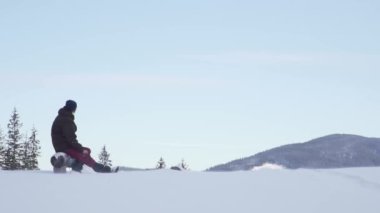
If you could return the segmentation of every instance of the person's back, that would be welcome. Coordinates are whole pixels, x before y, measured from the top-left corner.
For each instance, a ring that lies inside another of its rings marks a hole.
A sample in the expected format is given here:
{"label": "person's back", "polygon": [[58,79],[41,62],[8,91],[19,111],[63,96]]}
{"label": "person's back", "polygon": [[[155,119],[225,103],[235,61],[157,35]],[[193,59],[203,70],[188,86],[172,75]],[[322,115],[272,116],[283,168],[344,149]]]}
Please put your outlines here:
{"label": "person's back", "polygon": [[72,148],[80,152],[83,152],[83,148],[81,144],[79,144],[77,140],[76,135],[77,128],[74,122],[74,116],[72,111],[71,110],[72,108],[65,106],[59,110],[58,115],[54,121],[52,126],[51,133],[52,140],[54,148],[56,152],[65,152],[69,149]]}

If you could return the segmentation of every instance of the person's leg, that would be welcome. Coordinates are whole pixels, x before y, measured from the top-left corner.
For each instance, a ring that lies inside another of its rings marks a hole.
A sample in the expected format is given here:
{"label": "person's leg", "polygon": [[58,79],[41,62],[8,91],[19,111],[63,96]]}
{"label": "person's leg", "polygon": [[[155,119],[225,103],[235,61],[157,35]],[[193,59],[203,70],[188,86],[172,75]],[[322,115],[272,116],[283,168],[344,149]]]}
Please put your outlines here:
{"label": "person's leg", "polygon": [[85,154],[72,149],[67,150],[66,153],[67,154],[78,161],[92,168],[93,168],[94,171],[103,173],[107,173],[111,172],[111,168],[98,163],[91,157],[91,151],[90,149],[85,147],[84,149],[88,152]]}
{"label": "person's leg", "polygon": [[90,154],[91,154],[91,150],[88,148],[83,148],[86,149],[88,152],[88,154],[84,154],[76,150],[72,149],[67,150],[66,153],[67,154],[71,157],[79,161],[79,162],[84,164],[92,168],[96,165],[96,161],[92,158]]}

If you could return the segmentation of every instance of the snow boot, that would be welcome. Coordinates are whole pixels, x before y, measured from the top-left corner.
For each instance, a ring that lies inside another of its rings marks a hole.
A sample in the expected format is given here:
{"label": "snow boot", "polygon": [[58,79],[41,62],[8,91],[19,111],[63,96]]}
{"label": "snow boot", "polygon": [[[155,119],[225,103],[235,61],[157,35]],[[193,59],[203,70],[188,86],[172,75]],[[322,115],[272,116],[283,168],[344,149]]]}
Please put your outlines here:
{"label": "snow boot", "polygon": [[65,158],[62,156],[57,156],[59,157],[53,156],[52,156],[50,160],[51,163],[54,168],[61,168],[65,166]]}
{"label": "snow boot", "polygon": [[94,167],[93,166],[93,170],[96,172],[103,173],[111,173],[111,168],[109,166],[105,166],[102,164],[96,163]]}
{"label": "snow boot", "polygon": [[76,160],[72,163],[71,167],[72,169],[72,170],[80,173],[81,172],[83,168],[83,164],[79,162]]}

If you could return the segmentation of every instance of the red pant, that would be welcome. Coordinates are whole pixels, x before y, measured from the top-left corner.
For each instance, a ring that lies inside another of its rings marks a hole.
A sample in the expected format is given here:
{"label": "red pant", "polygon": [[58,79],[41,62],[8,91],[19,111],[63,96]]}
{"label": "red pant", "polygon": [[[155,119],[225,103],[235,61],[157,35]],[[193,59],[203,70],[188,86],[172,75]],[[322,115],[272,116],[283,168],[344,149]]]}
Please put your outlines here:
{"label": "red pant", "polygon": [[96,162],[90,155],[91,154],[91,150],[88,148],[84,147],[83,149],[88,151],[88,154],[83,154],[83,153],[73,149],[70,149],[66,150],[66,154],[82,163],[92,168],[93,167],[95,166]]}

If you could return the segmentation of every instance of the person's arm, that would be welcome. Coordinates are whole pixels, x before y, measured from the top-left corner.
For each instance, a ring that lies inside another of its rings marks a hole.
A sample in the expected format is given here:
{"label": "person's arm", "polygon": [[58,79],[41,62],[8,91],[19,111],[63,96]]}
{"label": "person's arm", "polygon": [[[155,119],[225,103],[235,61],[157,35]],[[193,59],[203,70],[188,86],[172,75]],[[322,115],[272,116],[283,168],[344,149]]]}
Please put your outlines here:
{"label": "person's arm", "polygon": [[75,124],[71,121],[69,122],[65,122],[63,126],[63,133],[66,139],[69,144],[69,146],[76,150],[80,152],[83,152],[83,146],[78,142],[77,137],[75,133]]}

